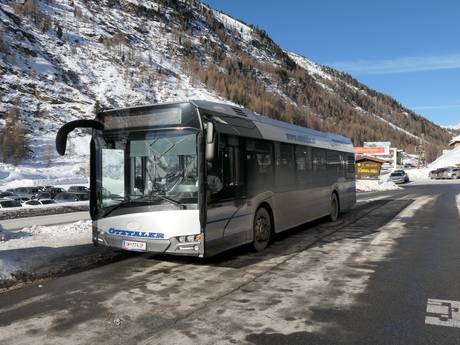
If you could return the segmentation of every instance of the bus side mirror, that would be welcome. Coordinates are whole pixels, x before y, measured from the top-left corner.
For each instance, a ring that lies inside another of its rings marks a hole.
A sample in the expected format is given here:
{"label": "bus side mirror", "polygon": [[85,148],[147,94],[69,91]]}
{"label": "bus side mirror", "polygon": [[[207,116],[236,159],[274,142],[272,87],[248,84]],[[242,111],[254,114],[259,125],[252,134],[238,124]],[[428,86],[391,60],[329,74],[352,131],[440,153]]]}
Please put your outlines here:
{"label": "bus side mirror", "polygon": [[99,130],[103,130],[104,127],[102,123],[95,120],[76,120],[65,124],[59,130],[56,136],[56,149],[58,153],[62,156],[65,154],[68,134],[77,128],[90,128]]}
{"label": "bus side mirror", "polygon": [[206,140],[205,157],[207,161],[212,161],[214,158],[215,147],[214,136],[214,125],[211,121],[206,124]]}

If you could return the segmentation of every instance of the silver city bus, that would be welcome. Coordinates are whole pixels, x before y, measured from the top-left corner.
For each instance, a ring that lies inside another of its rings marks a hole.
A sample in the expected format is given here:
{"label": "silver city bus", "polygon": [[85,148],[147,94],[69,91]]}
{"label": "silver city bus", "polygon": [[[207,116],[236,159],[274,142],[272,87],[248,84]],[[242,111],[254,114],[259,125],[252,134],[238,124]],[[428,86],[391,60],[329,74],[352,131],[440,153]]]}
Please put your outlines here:
{"label": "silver city bus", "polygon": [[55,140],[58,153],[65,154],[67,135],[76,128],[91,128],[90,211],[93,222],[93,244],[129,250],[188,255],[203,257],[210,256],[250,242],[257,251],[263,250],[270,242],[274,234],[315,219],[327,216],[334,221],[342,211],[350,209],[356,202],[353,146],[350,139],[330,133],[324,133],[261,116],[242,108],[205,101],[191,101],[182,103],[162,104],[102,111],[92,120],[78,120],[65,124],[59,131]]}

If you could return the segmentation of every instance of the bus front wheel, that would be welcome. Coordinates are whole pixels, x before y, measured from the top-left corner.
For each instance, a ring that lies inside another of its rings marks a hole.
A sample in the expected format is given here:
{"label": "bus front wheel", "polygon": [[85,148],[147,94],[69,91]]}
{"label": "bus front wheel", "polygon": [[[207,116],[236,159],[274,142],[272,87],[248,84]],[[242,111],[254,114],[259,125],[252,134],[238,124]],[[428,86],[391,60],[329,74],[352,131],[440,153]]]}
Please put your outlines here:
{"label": "bus front wheel", "polygon": [[339,205],[338,198],[336,193],[332,193],[331,197],[330,208],[330,214],[329,219],[332,223],[333,222],[337,221],[339,214]]}
{"label": "bus front wheel", "polygon": [[254,234],[253,235],[253,247],[255,251],[259,252],[263,250],[267,247],[270,242],[272,233],[272,229],[271,218],[269,212],[264,208],[262,207],[257,210],[254,220],[253,229]]}

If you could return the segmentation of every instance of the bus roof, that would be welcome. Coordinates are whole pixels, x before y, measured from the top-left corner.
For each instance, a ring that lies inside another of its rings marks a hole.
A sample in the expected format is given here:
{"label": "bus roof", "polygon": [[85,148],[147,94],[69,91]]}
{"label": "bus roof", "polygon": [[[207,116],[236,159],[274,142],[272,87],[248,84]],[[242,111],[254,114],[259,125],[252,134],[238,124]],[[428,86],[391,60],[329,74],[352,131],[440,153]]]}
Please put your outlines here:
{"label": "bus roof", "polygon": [[242,121],[252,123],[252,129],[240,127],[240,130],[232,131],[246,136],[282,142],[304,145],[353,153],[353,145],[350,139],[337,134],[327,132],[323,132],[277,120],[255,113],[245,108],[236,105],[200,100],[185,101],[166,103],[161,103],[134,107],[115,109],[108,109],[102,112],[106,114],[125,110],[132,111],[140,110],[147,111],[151,108],[152,110],[157,106],[174,105],[178,104],[191,103],[199,109],[201,114],[209,113],[219,120],[219,128],[232,127],[234,130]]}
{"label": "bus roof", "polygon": [[245,108],[233,105],[200,100],[189,101],[199,108],[201,112],[206,111],[223,114],[227,116],[243,118],[250,120],[257,128],[262,139],[305,145],[347,152],[354,153],[352,141],[348,138],[337,134],[327,132],[323,132],[277,120],[255,113]]}

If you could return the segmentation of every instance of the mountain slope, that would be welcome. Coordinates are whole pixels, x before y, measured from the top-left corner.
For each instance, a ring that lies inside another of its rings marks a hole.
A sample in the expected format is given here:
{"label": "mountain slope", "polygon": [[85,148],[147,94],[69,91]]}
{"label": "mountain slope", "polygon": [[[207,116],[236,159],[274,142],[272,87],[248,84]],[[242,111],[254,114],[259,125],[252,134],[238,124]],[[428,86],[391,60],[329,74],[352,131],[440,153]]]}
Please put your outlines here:
{"label": "mountain slope", "polygon": [[[0,6],[0,97],[0,126],[6,134],[12,107],[18,107],[21,121],[14,126],[24,125],[29,144],[28,156],[38,158],[43,156],[60,124],[75,118],[92,117],[96,107],[119,107],[192,98],[235,102],[265,115],[311,127],[347,135],[359,146],[363,141],[390,140],[394,145],[412,152],[421,140],[425,145],[429,158],[433,159],[450,138],[448,132],[405,108],[393,99],[368,88],[348,75],[327,67],[318,65],[296,54],[284,51],[262,30],[245,24],[196,1],[157,0],[153,1],[127,0],[74,1],[58,0],[29,0],[23,5],[3,0]],[[4,151],[4,160],[13,154]]]}

